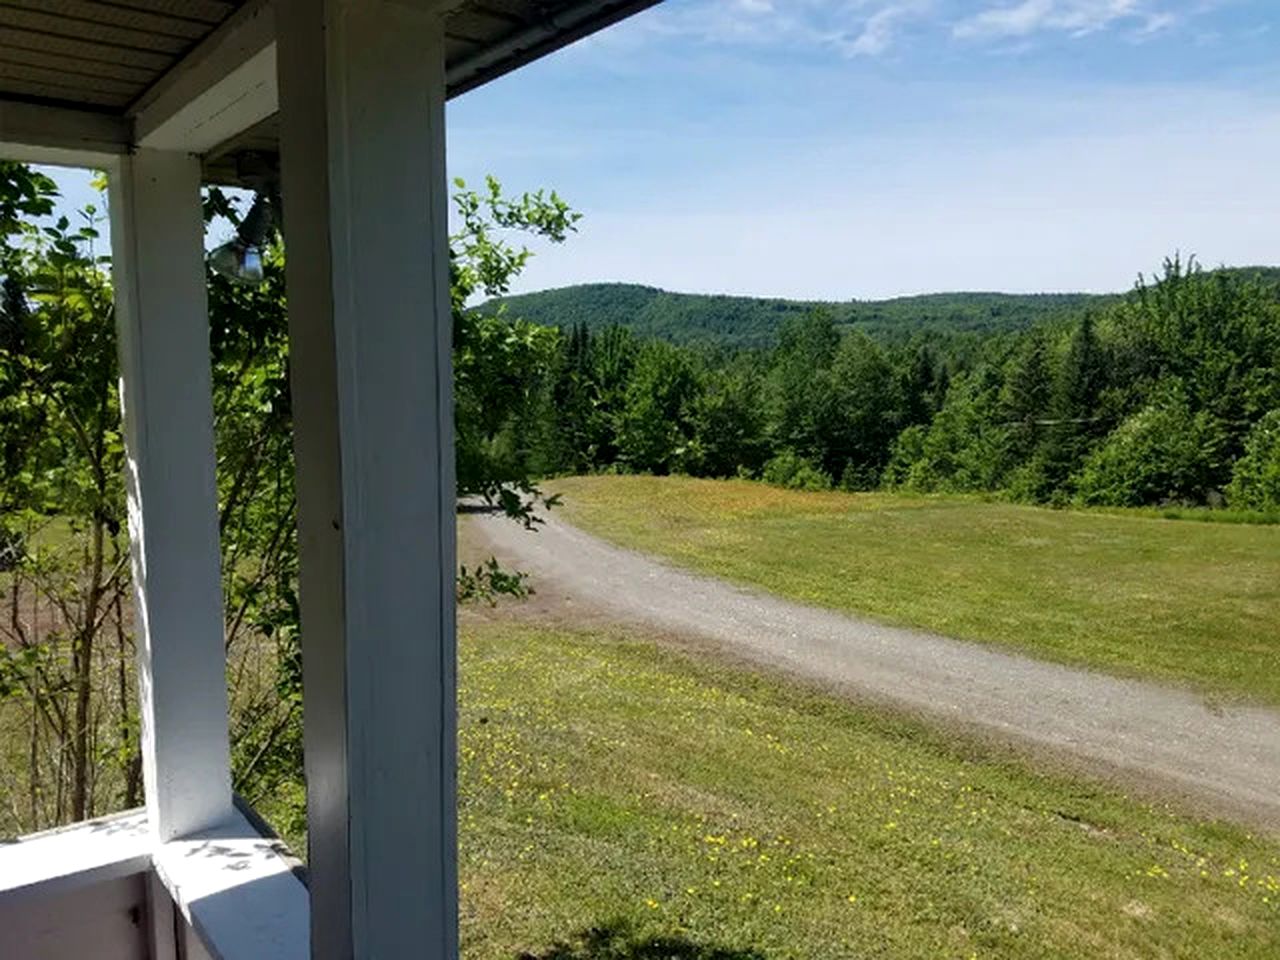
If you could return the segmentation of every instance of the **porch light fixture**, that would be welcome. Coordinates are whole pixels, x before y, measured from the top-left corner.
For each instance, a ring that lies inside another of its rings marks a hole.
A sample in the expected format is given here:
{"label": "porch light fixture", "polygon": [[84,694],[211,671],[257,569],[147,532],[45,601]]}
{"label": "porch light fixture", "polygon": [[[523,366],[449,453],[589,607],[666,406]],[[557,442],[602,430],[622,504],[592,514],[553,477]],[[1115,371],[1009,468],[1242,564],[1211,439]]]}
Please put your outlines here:
{"label": "porch light fixture", "polygon": [[266,194],[258,193],[251,207],[237,229],[236,236],[213,250],[208,257],[209,266],[218,274],[236,283],[253,286],[263,283],[262,247],[275,224],[274,206],[272,201]]}

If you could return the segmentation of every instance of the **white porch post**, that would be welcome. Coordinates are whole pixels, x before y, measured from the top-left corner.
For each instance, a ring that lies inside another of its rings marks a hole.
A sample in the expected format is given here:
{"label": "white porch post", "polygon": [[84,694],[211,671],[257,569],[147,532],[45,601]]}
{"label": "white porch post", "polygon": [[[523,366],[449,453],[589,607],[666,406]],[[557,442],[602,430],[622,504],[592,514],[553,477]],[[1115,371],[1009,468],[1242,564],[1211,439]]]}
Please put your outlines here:
{"label": "white porch post", "polygon": [[316,958],[456,957],[454,503],[444,121],[443,25],[433,0],[280,0],[277,31],[292,374],[298,478],[313,954]]}
{"label": "white porch post", "polygon": [[188,154],[140,150],[116,163],[110,175],[110,208],[126,451],[126,481],[137,613],[138,678],[141,701],[143,768],[150,821],[161,842],[188,834],[228,818],[232,812],[211,393],[210,350],[204,270],[199,162]]}

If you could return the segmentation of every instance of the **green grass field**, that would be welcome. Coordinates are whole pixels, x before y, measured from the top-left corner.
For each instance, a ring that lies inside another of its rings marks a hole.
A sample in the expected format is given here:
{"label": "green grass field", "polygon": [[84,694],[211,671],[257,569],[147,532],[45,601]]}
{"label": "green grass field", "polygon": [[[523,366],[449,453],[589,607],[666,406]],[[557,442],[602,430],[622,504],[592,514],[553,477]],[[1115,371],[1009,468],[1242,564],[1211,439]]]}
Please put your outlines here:
{"label": "green grass field", "polygon": [[1194,821],[1098,787],[1036,772],[1002,752],[735,669],[716,667],[632,636],[472,615],[465,619],[460,642],[460,870],[464,956],[469,960],[849,960],[853,958],[1071,958],[1273,958],[1280,955],[1280,843],[1222,824]]}
{"label": "green grass field", "polygon": [[766,589],[788,597],[958,637],[996,643],[1047,658],[1190,685],[1214,695],[1280,703],[1280,527],[1188,522],[1150,517],[1056,510],[952,498],[915,498],[891,494],[800,493],[751,482],[644,477],[590,477],[559,480],[548,486],[564,495],[564,513],[573,523],[615,542],[663,556],[688,567]]}

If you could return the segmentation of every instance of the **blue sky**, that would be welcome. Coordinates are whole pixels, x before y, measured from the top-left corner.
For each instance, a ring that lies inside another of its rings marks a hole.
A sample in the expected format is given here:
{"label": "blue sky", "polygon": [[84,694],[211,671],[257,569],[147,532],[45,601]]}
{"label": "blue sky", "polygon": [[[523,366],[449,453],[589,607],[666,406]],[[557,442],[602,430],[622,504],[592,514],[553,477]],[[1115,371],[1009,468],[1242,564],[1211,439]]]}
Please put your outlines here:
{"label": "blue sky", "polygon": [[513,189],[552,185],[585,215],[580,234],[563,247],[538,253],[521,284],[528,289],[597,279],[645,282],[673,289],[844,298],[951,289],[1122,289],[1177,248],[1213,263],[1280,262],[1280,2],[1270,0],[670,0],[588,41],[452,102],[449,116],[452,171],[471,178],[492,171]]}
{"label": "blue sky", "polygon": [[518,289],[600,280],[638,281],[670,289],[843,299],[953,289],[1121,290],[1177,249],[1210,263],[1280,263],[1280,4],[1273,0],[669,0],[660,6],[449,104],[450,172],[474,180],[493,172],[513,191],[552,186],[584,214],[580,232],[563,246],[538,250]]}

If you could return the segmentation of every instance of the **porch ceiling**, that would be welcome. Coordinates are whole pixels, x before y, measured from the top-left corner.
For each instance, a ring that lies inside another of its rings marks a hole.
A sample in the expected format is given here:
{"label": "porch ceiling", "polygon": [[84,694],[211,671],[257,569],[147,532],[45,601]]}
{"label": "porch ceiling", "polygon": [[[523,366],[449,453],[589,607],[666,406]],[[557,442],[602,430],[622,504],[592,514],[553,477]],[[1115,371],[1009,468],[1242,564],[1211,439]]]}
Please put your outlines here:
{"label": "porch ceiling", "polygon": [[[0,104],[22,103],[82,111],[126,120],[187,65],[183,62],[237,13],[269,6],[271,0],[4,0],[0,5]],[[654,0],[438,0],[445,13],[448,96],[458,95],[658,2]],[[236,156],[248,150],[273,155],[278,141],[274,116],[206,154],[206,175],[223,183],[236,180]]]}

